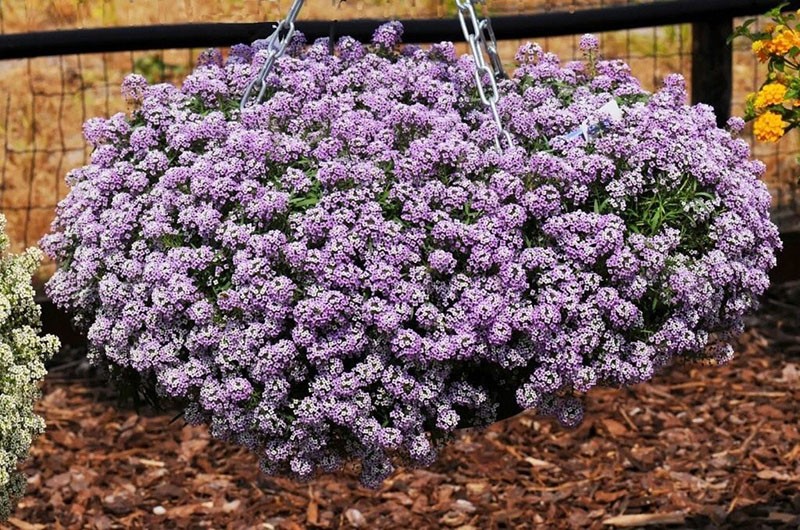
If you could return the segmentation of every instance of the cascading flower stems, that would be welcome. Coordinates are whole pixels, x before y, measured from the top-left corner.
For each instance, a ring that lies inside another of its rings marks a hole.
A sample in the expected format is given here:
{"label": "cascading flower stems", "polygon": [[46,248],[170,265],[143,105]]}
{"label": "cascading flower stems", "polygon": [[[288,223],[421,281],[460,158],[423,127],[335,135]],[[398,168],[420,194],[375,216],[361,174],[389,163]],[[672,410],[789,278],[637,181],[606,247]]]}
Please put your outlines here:
{"label": "cascading flower stems", "polygon": [[[501,404],[533,409],[572,427],[583,418],[582,394],[596,386],[619,386],[645,381],[676,361],[702,359],[723,362],[731,357],[730,341],[765,288],[779,238],[769,218],[770,195],[759,178],[765,166],[750,159],[747,143],[735,137],[742,123],[733,119],[730,131],[718,129],[709,106],[686,106],[683,79],[672,75],[655,94],[646,93],[622,61],[561,62],[532,43],[518,50],[516,75],[501,83],[500,113],[516,140],[502,155],[493,149],[495,125],[477,95],[471,58],[457,56],[451,42],[425,48],[399,45],[401,25],[381,26],[371,46],[343,36],[331,56],[326,38],[307,46],[298,38],[268,77],[268,98],[261,104],[239,111],[238,98],[266,56],[259,47],[235,46],[226,60],[209,52],[180,88],[129,77],[123,88],[135,111],[85,123],[86,138],[95,148],[89,164],[68,174],[71,189],[42,245],[61,266],[47,285],[50,297],[88,331],[92,360],[152,382],[163,396],[183,402],[187,421],[210,424],[213,435],[240,443],[258,453],[265,471],[303,478],[359,460],[364,484],[377,487],[397,463],[430,465],[438,448],[459,427],[494,422]],[[564,138],[613,98],[625,112],[596,138]],[[585,38],[586,53],[596,55],[596,39]]]}

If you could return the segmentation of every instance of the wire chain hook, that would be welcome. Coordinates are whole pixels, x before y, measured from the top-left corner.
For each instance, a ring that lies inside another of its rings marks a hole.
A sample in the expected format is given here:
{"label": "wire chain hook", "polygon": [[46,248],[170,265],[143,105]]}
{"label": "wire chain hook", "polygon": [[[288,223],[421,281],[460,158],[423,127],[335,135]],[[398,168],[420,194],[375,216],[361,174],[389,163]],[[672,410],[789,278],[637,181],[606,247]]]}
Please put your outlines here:
{"label": "wire chain hook", "polygon": [[[289,12],[286,17],[277,24],[272,34],[266,39],[268,54],[265,62],[258,74],[247,86],[240,102],[241,111],[251,104],[258,104],[263,100],[267,87],[266,78],[277,60],[285,51],[291,41],[295,31],[295,20],[305,0],[294,0]],[[286,29],[285,36],[280,34]]]}
{"label": "wire chain hook", "polygon": [[[495,137],[496,148],[502,152],[504,143],[510,147],[513,143],[511,134],[504,128],[497,106],[499,95],[497,79],[506,77],[497,50],[497,43],[489,17],[479,17],[474,6],[486,0],[456,0],[460,24],[474,60],[476,83],[481,102],[489,108],[497,130]],[[295,20],[305,0],[294,0],[287,17],[279,22],[272,33],[267,39],[268,54],[265,62],[258,74],[247,86],[240,103],[241,110],[252,104],[259,104],[263,99],[267,88],[266,79],[278,58],[284,53],[295,31]],[[484,52],[489,59],[489,64],[485,61]],[[286,29],[285,35],[280,35]]]}
{"label": "wire chain hook", "polygon": [[[456,0],[459,19],[465,39],[468,44],[475,63],[475,75],[478,92],[482,103],[489,108],[497,130],[495,137],[495,144],[497,149],[502,152],[504,142],[509,148],[513,143],[512,136],[504,127],[498,111],[497,104],[500,95],[497,85],[497,79],[506,77],[497,49],[497,43],[489,17],[482,18],[476,13],[475,4],[484,4],[486,0]],[[488,56],[491,68],[487,64],[484,53]]]}

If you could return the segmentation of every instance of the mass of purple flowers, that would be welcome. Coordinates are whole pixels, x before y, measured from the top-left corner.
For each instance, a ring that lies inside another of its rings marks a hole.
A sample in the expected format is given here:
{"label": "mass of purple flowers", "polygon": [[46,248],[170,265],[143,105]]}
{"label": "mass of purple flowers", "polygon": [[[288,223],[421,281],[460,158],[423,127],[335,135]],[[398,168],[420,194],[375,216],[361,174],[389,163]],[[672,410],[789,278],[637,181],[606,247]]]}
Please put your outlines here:
{"label": "mass of purple flowers", "polygon": [[[42,247],[61,265],[48,284],[49,296],[87,330],[93,361],[153,383],[162,396],[184,403],[187,422],[208,423],[214,435],[257,451],[265,471],[304,478],[358,460],[365,485],[377,486],[397,464],[428,465],[457,426],[490,424],[507,401],[574,426],[584,417],[581,395],[596,386],[635,385],[677,361],[702,359],[720,363],[732,357],[731,340],[766,288],[780,239],[769,218],[770,194],[760,180],[764,164],[750,159],[747,142],[734,137],[742,121],[720,130],[708,105],[687,106],[683,79],[672,75],[655,94],[646,93],[622,61],[560,62],[533,43],[519,49],[515,76],[501,82],[500,114],[515,140],[501,155],[494,148],[495,126],[477,94],[471,57],[457,57],[452,44],[399,47],[401,25],[382,26],[369,47],[343,36],[330,54],[327,38],[306,46],[299,36],[269,76],[265,102],[239,111],[240,96],[267,56],[259,46],[234,46],[226,60],[217,52],[207,52],[180,88],[129,76],[122,90],[134,110],[85,123],[85,137],[95,148],[89,164],[68,174],[69,192]],[[615,97],[624,115],[595,137],[564,137]],[[586,37],[581,46],[594,53],[597,41]]]}

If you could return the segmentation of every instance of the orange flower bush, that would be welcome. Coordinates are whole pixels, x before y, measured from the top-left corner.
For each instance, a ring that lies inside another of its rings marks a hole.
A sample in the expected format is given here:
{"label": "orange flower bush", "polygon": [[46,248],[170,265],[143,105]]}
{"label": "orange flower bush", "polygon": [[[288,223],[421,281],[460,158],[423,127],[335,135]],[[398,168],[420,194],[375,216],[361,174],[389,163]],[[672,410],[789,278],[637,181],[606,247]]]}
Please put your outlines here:
{"label": "orange flower bush", "polygon": [[783,9],[789,4],[784,3],[765,14],[773,21],[759,30],[751,29],[756,19],[749,19],[733,33],[732,38],[742,36],[752,40],[752,50],[760,62],[768,64],[768,76],[758,92],[753,93],[747,98],[744,118],[748,121],[754,121],[753,129],[756,139],[763,142],[777,142],[790,130],[800,125],[800,45],[800,11],[784,13]]}
{"label": "orange flower bush", "polygon": [[754,134],[758,140],[766,142],[777,142],[784,134],[786,129],[789,124],[783,120],[780,114],[771,111],[767,111],[756,118],[754,124]]}
{"label": "orange flower bush", "polygon": [[781,105],[784,103],[786,94],[788,90],[786,86],[780,83],[766,83],[755,96],[753,105],[755,110],[759,111],[774,105]]}

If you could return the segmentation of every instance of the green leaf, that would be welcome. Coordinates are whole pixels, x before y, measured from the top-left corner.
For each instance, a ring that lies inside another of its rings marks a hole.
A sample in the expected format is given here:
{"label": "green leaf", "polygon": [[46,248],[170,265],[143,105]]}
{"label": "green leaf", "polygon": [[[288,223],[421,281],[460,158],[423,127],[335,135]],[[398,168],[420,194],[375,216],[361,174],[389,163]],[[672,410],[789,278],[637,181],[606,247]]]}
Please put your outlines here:
{"label": "green leaf", "polygon": [[177,234],[168,234],[161,237],[161,241],[163,245],[167,248],[174,248],[183,246],[184,241],[182,236]]}
{"label": "green leaf", "polygon": [[755,18],[751,18],[746,20],[743,24],[735,28],[734,32],[726,39],[726,44],[731,44],[734,39],[738,37],[746,37],[752,40],[754,38],[754,34],[748,29],[756,20]]}
{"label": "green leaf", "polygon": [[319,202],[320,198],[319,196],[307,196],[303,197],[297,197],[290,199],[290,205],[294,207],[301,208],[305,208],[310,207],[315,205]]}
{"label": "green leaf", "polygon": [[790,2],[784,2],[770,10],[765,13],[765,15],[778,21],[784,20],[782,12],[786,7],[790,5]]}
{"label": "green leaf", "polygon": [[663,209],[660,205],[654,215],[652,219],[652,224],[651,226],[654,232],[660,227],[661,222],[663,218],[663,213],[664,213]]}

